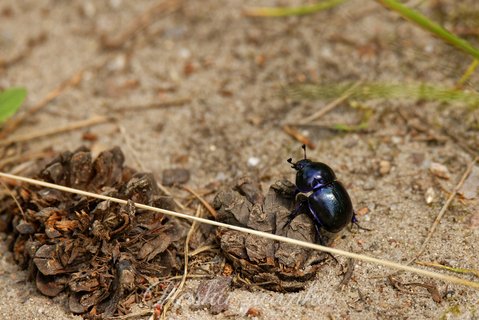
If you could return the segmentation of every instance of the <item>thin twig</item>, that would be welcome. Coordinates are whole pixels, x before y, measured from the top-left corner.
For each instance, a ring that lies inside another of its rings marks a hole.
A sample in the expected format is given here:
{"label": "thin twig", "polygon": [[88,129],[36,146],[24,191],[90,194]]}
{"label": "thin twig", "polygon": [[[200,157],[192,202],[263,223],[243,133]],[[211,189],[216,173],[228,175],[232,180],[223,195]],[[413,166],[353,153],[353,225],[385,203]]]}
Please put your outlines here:
{"label": "thin twig", "polygon": [[422,283],[412,282],[410,283],[405,283],[402,285],[407,286],[418,286],[426,289],[429,293],[434,301],[434,302],[439,303],[442,301],[442,298],[436,285],[432,283],[430,284],[426,283]]}
{"label": "thin twig", "polygon": [[284,124],[283,129],[285,132],[296,140],[305,145],[310,149],[315,149],[316,147],[314,143],[307,137],[302,134],[295,128],[289,125],[285,125]]}
{"label": "thin twig", "polygon": [[318,111],[300,121],[299,124],[303,125],[308,124],[311,122],[320,118],[335,108],[350,97],[351,95],[355,93],[356,88],[357,88],[365,82],[362,80],[360,80],[355,83],[349,88],[339,97],[331,102],[329,104],[322,108]]}
{"label": "thin twig", "polygon": [[58,128],[53,128],[36,132],[10,137],[8,139],[0,140],[0,146],[9,145],[9,144],[23,142],[40,138],[60,133],[76,130],[82,128],[104,123],[112,119],[103,116],[95,116],[88,119],[75,122],[69,124],[65,126]]}
{"label": "thin twig", "polygon": [[3,180],[0,180],[0,182],[5,189],[6,189],[8,193],[14,201],[16,204],[21,213],[23,218],[26,219],[26,215],[17,199],[10,188],[9,188]]}
{"label": "thin twig", "polygon": [[[132,204],[139,209],[149,210],[178,218],[190,220],[219,227],[221,227],[269,239],[329,253],[347,257],[396,269],[410,272],[448,282],[479,289],[479,282],[475,282],[422,269],[390,261],[359,254],[308,242],[247,228],[189,215],[187,214],[159,208],[137,203]],[[77,194],[98,199],[106,200],[124,205],[129,204],[127,200],[116,198],[72,188],[67,187],[47,182],[0,172],[0,177],[20,181],[27,183],[54,189],[65,192]]]}
{"label": "thin twig", "polygon": [[[161,318],[166,320],[166,315],[169,308],[178,296],[183,287],[187,277],[188,272],[189,248],[189,243],[191,238],[193,234],[196,229],[197,221],[194,221],[191,226],[186,238],[184,250],[184,271],[180,283],[175,291],[173,295],[164,306],[162,311]],[[200,218],[202,210],[200,205],[198,206],[197,211],[195,216]]]}
{"label": "thin twig", "polygon": [[[206,278],[210,278],[214,277],[214,275],[200,274],[189,274],[185,277],[191,279]],[[162,282],[166,282],[174,280],[182,279],[183,277],[183,275],[177,275],[179,276],[174,276],[162,279]],[[192,256],[192,254],[189,254],[189,256]]]}
{"label": "thin twig", "polygon": [[348,261],[348,266],[343,278],[338,286],[338,290],[341,290],[348,284],[352,277],[354,270],[355,264],[355,260],[351,258],[349,258]]}
{"label": "thin twig", "polygon": [[130,106],[123,106],[112,108],[111,109],[112,111],[117,112],[135,112],[153,109],[163,108],[177,106],[181,106],[190,102],[191,102],[191,98],[181,98],[177,99],[171,100],[166,101],[146,104],[134,106],[128,105]]}
{"label": "thin twig", "polygon": [[479,157],[475,157],[468,166],[462,177],[449,196],[449,197],[444,205],[441,209],[432,225],[428,234],[422,245],[418,252],[412,260],[407,263],[409,264],[413,262],[423,253],[426,248],[428,243],[445,213],[459,190],[462,186],[465,180],[466,180]]}
{"label": "thin twig", "polygon": [[163,0],[148,8],[139,15],[134,18],[129,25],[114,36],[110,37],[105,36],[101,37],[101,46],[105,49],[118,49],[124,46],[130,38],[132,38],[139,32],[147,28],[153,22],[157,21],[156,17],[160,14],[172,13],[181,7],[182,1],[180,0]]}
{"label": "thin twig", "polygon": [[388,278],[389,282],[392,286],[392,287],[401,292],[409,294],[413,294],[414,293],[410,291],[412,290],[408,290],[404,288],[404,284],[394,278],[393,275],[389,275]]}
{"label": "thin twig", "polygon": [[[200,196],[204,197],[217,191],[213,188],[214,189],[208,189],[200,191],[202,192],[197,192]],[[191,195],[187,197],[186,196],[185,201],[186,201],[185,206],[187,207],[197,198],[193,195]]]}
{"label": "thin twig", "polygon": [[205,246],[200,247],[189,253],[190,258],[191,257],[203,252],[217,250],[220,248],[216,245],[207,245]]}
{"label": "thin twig", "polygon": [[213,218],[217,219],[218,215],[216,211],[206,200],[193,190],[190,188],[186,186],[183,186],[183,189],[187,191],[196,197],[204,206],[209,212],[212,216]]}

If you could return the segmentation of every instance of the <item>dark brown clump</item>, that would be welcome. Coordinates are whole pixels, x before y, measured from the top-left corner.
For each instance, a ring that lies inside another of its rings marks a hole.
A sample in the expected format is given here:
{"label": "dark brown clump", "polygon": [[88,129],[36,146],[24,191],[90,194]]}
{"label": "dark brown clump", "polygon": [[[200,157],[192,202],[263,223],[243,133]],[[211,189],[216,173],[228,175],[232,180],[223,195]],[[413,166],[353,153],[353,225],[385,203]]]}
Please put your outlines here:
{"label": "dark brown clump", "polygon": [[186,169],[180,168],[176,168],[174,169],[167,169],[163,170],[162,177],[162,183],[164,186],[168,186],[170,187],[175,185],[179,185],[187,183],[190,178],[190,171]]}
{"label": "dark brown clump", "polygon": [[100,315],[109,316],[127,313],[130,304],[141,299],[141,294],[148,288],[155,277],[167,276],[179,268],[176,256],[175,242],[179,237],[177,228],[168,218],[159,213],[136,209],[131,201],[168,209],[174,209],[171,199],[161,194],[152,175],[145,173],[138,173],[124,165],[124,155],[118,147],[102,152],[94,161],[88,149],[82,148],[74,152],[64,152],[38,172],[34,177],[45,181],[123,199],[130,201],[125,205],[58,191],[53,189],[28,185],[17,187],[12,191],[22,207],[21,211],[11,197],[4,196],[0,204],[0,232],[8,232],[8,241],[16,262],[30,271],[39,291],[48,296],[55,296],[65,290],[69,297],[69,307],[72,312],[93,316]]}
{"label": "dark brown clump", "polygon": [[[218,235],[222,251],[240,274],[251,282],[259,285],[267,289],[279,291],[298,291],[304,289],[307,280],[312,279],[326,258],[325,254],[300,247],[226,229],[219,229]],[[227,223],[310,242],[315,242],[315,229],[310,219],[306,215],[301,215],[294,219],[289,227],[283,228],[294,205],[294,196],[295,186],[287,180],[278,181],[270,188],[265,198],[258,186],[247,179],[242,179],[234,187],[218,193],[213,204],[218,213],[218,220]]]}

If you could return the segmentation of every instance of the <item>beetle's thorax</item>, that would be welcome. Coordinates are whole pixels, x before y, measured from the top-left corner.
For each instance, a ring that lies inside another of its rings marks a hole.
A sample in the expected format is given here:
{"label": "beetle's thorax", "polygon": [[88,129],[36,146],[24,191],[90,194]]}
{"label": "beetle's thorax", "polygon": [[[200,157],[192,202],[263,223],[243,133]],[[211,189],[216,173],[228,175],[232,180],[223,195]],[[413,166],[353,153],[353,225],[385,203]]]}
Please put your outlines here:
{"label": "beetle's thorax", "polygon": [[323,163],[319,162],[313,162],[308,159],[304,159],[297,162],[295,166],[297,171],[296,180],[296,184],[298,188],[302,192],[308,192],[319,189],[330,184],[336,180],[336,176],[333,170],[327,165]]}

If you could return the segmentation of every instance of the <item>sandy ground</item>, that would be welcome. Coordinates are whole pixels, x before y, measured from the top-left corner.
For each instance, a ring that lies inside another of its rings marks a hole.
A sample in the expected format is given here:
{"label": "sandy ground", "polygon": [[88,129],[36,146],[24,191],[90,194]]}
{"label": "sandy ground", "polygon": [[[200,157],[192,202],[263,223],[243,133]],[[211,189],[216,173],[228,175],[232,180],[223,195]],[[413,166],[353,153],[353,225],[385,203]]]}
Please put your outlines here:
{"label": "sandy ground", "polygon": [[[14,135],[59,126],[96,115],[114,116],[126,133],[122,135],[115,124],[106,124],[37,140],[24,145],[24,151],[34,151],[53,146],[55,150],[74,149],[83,144],[98,150],[113,145],[123,146],[129,164],[138,167],[137,160],[160,179],[162,170],[179,166],[191,171],[190,187],[198,189],[215,182],[223,183],[247,174],[260,177],[265,189],[273,180],[283,177],[293,178],[293,173],[285,159],[301,157],[300,145],[281,129],[285,123],[295,123],[325,105],[328,101],[290,101],[279,94],[281,86],[300,81],[334,83],[363,79],[393,83],[424,81],[451,87],[466,68],[470,59],[373,2],[353,0],[336,9],[310,16],[279,19],[253,19],[243,16],[242,9],[256,1],[182,1],[180,9],[154,17],[148,28],[124,43],[123,48],[108,51],[101,48],[101,35],[118,36],[142,12],[157,2],[153,1],[106,1],[3,0],[0,4],[0,58],[13,57],[26,50],[28,40],[45,34],[45,40],[32,48],[23,59],[0,72],[0,87],[25,86],[30,92],[24,109],[33,106],[57,85],[84,69],[82,82],[66,90],[18,129]],[[380,101],[366,102],[375,112],[368,132],[337,134],[316,125],[299,128],[318,146],[307,156],[329,164],[348,188],[356,208],[368,208],[369,212],[360,218],[362,224],[374,231],[347,232],[334,243],[335,247],[403,263],[414,256],[446,199],[472,159],[472,155],[450,137],[473,144],[478,128],[463,120],[469,114],[464,107],[412,101]],[[395,276],[402,283],[434,283],[445,298],[438,304],[423,287],[394,288],[386,277],[391,270],[357,261],[352,279],[343,290],[336,289],[342,278],[340,265],[330,262],[303,293],[285,294],[234,289],[230,295],[230,307],[227,313],[214,316],[205,310],[194,310],[186,298],[171,315],[171,319],[208,319],[243,318],[250,307],[259,309],[261,319],[432,319],[472,319],[479,314],[479,290],[448,284],[406,273]],[[420,259],[463,268],[479,269],[479,227],[473,222],[479,211],[477,199],[452,204]],[[70,319],[63,297],[49,299],[40,295],[15,264],[3,244],[0,248],[0,319]],[[361,115],[344,104],[314,124],[355,123]],[[427,139],[427,134],[415,129],[413,120],[433,129],[448,128],[450,135],[439,141]],[[131,112],[122,109],[187,98],[184,104]],[[450,179],[437,179],[428,169],[433,161],[445,165],[450,173]],[[432,187],[436,194],[431,205],[425,203],[425,191]],[[199,281],[187,281],[185,293],[194,293]],[[91,143],[81,138],[88,131],[98,136],[98,141]],[[433,17],[436,11],[426,5],[420,8]],[[259,163],[253,167],[247,162],[258,157]],[[261,5],[274,5],[281,2],[265,1]],[[339,263],[346,265],[346,259],[338,257]],[[479,79],[475,76],[471,80],[472,86]],[[450,5],[446,9],[458,9]]]}

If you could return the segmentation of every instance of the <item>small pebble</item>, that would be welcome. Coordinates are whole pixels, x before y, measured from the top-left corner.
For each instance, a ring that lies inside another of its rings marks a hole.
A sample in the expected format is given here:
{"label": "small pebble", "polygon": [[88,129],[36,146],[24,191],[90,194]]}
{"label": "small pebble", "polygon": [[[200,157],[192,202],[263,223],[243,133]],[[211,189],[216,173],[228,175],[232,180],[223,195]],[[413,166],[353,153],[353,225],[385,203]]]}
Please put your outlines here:
{"label": "small pebble", "polygon": [[254,307],[250,307],[246,313],[247,316],[250,317],[259,317],[261,314],[261,312],[259,308]]}
{"label": "small pebble", "polygon": [[479,228],[479,212],[477,212],[473,214],[470,219],[470,226],[472,229],[476,229]]}
{"label": "small pebble", "polygon": [[98,140],[98,136],[95,134],[89,131],[88,131],[84,133],[83,132],[82,139],[84,141],[94,142]]}
{"label": "small pebble", "polygon": [[401,143],[402,141],[402,137],[397,136],[393,136],[391,140],[395,145],[396,143],[396,145]]}
{"label": "small pebble", "polygon": [[187,59],[191,57],[191,51],[189,49],[185,48],[182,48],[178,50],[178,56],[184,59]]}
{"label": "small pebble", "polygon": [[425,200],[427,204],[430,204],[434,202],[436,197],[436,194],[434,188],[430,187],[426,190],[425,195]]}
{"label": "small pebble", "polygon": [[248,166],[252,167],[256,167],[260,162],[260,159],[257,157],[250,157],[247,162]]}
{"label": "small pebble", "polygon": [[439,163],[433,162],[431,162],[429,169],[432,174],[440,178],[449,179],[450,175],[449,171],[448,171],[447,167]]}
{"label": "small pebble", "polygon": [[391,164],[390,162],[385,160],[381,160],[379,164],[379,173],[384,176],[385,175],[389,173],[391,169]]}
{"label": "small pebble", "polygon": [[363,216],[369,213],[369,211],[370,211],[368,207],[363,207],[361,208],[357,210],[356,209],[356,214],[359,216]]}
{"label": "small pebble", "polygon": [[226,175],[224,172],[218,172],[215,178],[215,180],[222,181],[226,180],[227,176]]}
{"label": "small pebble", "polygon": [[428,44],[430,45],[426,45],[424,48],[424,51],[430,54],[434,52],[434,45],[432,44]]}
{"label": "small pebble", "polygon": [[127,58],[125,54],[120,54],[116,56],[109,61],[108,60],[107,68],[111,71],[120,71],[124,70],[127,64]]}
{"label": "small pebble", "polygon": [[96,12],[96,8],[93,2],[87,1],[88,2],[84,2],[81,7],[81,11],[86,17],[91,18],[95,16]]}

